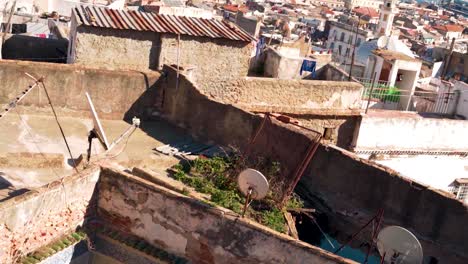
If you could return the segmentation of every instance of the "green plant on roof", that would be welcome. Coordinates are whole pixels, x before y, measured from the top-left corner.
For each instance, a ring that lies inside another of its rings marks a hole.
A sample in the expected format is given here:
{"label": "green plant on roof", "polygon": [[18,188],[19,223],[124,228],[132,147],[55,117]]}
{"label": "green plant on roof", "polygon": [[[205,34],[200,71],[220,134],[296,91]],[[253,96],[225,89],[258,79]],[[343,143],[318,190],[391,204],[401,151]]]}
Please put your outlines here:
{"label": "green plant on roof", "polygon": [[274,188],[282,188],[282,183],[277,181],[281,173],[281,164],[270,159],[259,157],[255,160],[249,163],[243,159],[238,155],[227,157],[198,158],[191,162],[189,167],[178,164],[173,167],[174,171],[173,178],[180,181],[189,186],[194,188],[196,191],[210,195],[210,203],[229,209],[239,214],[241,213],[245,202],[245,197],[240,192],[237,187],[237,177],[240,171],[248,167],[256,169],[263,172],[271,184],[272,189],[264,199],[260,201],[252,201],[246,213],[247,216],[271,228],[280,232],[285,232],[285,220],[282,212],[287,208],[299,208],[303,207],[303,203],[297,196],[293,196],[287,203],[285,208],[279,208],[277,201],[272,198],[279,191]]}

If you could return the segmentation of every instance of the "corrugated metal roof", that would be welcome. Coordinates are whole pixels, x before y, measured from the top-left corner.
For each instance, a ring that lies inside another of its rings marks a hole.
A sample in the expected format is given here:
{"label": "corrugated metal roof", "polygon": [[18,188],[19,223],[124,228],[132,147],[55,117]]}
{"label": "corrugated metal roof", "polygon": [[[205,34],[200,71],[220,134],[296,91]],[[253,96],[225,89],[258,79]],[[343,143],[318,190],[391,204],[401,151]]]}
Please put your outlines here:
{"label": "corrugated metal roof", "polygon": [[134,11],[129,11],[110,9],[104,7],[88,6],[81,6],[74,8],[73,13],[76,17],[78,24],[94,27],[132,30],[143,31],[148,31],[164,33],[170,33],[195,36],[201,36],[213,38],[223,38],[242,41],[249,41],[256,40],[249,34],[237,26],[224,21],[220,21],[215,19],[207,19],[167,15],[161,15],[153,13]]}

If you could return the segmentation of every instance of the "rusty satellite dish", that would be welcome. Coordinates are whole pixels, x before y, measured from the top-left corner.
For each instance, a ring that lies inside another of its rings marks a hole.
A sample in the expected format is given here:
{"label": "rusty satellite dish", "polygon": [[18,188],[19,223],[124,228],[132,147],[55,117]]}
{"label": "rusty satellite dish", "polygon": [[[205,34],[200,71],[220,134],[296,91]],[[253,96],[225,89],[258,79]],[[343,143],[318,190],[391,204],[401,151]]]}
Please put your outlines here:
{"label": "rusty satellite dish", "polygon": [[238,186],[241,192],[246,196],[250,196],[250,198],[255,200],[259,200],[263,198],[267,195],[269,188],[269,184],[267,180],[263,174],[256,170],[250,168],[241,172],[238,177]]}
{"label": "rusty satellite dish", "polygon": [[377,238],[377,248],[385,263],[406,264],[421,264],[423,260],[423,251],[420,243],[416,237],[409,231],[399,226],[389,226],[381,230]]}

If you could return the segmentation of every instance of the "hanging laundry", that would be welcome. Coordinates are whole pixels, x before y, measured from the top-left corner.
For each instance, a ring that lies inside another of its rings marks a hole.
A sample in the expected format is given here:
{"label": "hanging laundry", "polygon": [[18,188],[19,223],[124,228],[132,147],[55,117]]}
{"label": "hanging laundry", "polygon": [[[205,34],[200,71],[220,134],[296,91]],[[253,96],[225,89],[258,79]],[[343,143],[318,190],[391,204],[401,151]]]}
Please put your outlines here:
{"label": "hanging laundry", "polygon": [[258,58],[258,57],[262,52],[266,45],[266,42],[264,37],[261,37],[257,43],[256,48],[256,58]]}
{"label": "hanging laundry", "polygon": [[316,63],[315,61],[305,60],[304,60],[301,67],[300,71],[300,75],[302,75],[303,71],[311,72],[312,73],[312,77],[315,78],[315,73]]}

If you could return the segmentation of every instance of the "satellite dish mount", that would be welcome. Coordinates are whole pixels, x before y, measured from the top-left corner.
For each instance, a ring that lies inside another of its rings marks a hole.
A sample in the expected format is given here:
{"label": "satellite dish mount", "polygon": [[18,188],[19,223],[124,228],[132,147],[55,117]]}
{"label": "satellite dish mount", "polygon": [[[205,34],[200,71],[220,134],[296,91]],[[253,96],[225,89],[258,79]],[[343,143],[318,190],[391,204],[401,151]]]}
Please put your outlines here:
{"label": "satellite dish mount", "polygon": [[130,136],[140,125],[140,119],[134,117],[132,120],[132,125],[128,128],[115,140],[110,144],[109,144],[105,133],[98,116],[93,103],[89,94],[85,92],[89,104],[93,120],[93,129],[90,130],[88,134],[87,164],[89,163],[91,156],[92,143],[93,139],[97,138],[106,151],[110,151],[115,146],[123,139]]}

